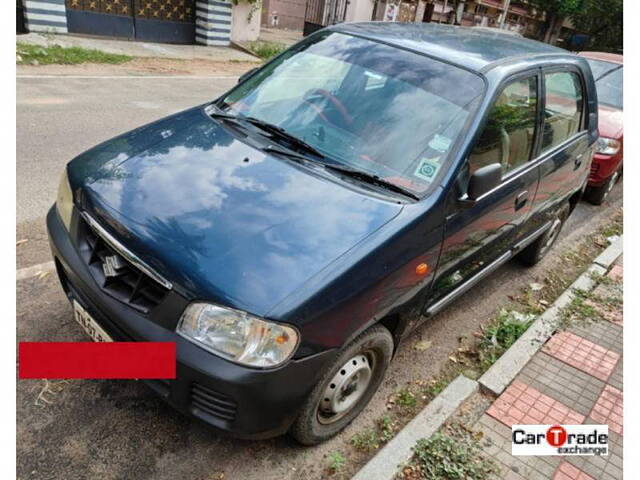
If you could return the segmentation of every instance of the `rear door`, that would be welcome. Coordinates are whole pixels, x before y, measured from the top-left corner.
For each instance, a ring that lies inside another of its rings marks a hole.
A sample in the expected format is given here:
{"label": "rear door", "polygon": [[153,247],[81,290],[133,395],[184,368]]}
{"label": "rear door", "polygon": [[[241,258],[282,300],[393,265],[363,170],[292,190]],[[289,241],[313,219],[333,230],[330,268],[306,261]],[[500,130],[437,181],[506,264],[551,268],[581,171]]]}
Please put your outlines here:
{"label": "rear door", "polygon": [[[459,178],[458,188],[451,188],[444,241],[427,314],[433,314],[453,297],[462,292],[509,257],[518,231],[530,216],[539,178],[538,167],[531,162],[536,147],[541,114],[539,98],[541,98],[540,69],[533,69],[508,79],[490,109],[481,134],[467,161],[466,167]],[[457,200],[466,190],[470,175],[477,169],[497,162],[502,165],[502,182],[497,188],[481,197],[471,207]]]}
{"label": "rear door", "polygon": [[587,127],[585,88],[584,80],[579,70],[571,67],[552,67],[543,69],[543,108],[542,129],[539,141],[537,163],[540,169],[540,184],[534,201],[531,220],[518,233],[518,241],[522,240],[547,224],[560,208],[564,206],[571,195],[581,188],[586,178],[592,154]]}

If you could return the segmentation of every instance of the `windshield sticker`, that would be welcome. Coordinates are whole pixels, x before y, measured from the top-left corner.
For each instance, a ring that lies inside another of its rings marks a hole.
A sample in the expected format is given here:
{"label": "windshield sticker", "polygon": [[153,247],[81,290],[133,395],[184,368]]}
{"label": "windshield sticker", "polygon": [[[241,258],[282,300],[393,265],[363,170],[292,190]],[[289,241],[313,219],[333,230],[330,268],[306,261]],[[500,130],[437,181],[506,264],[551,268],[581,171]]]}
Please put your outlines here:
{"label": "windshield sticker", "polygon": [[429,143],[429,147],[440,152],[447,152],[451,144],[451,139],[442,135],[436,134],[433,138]]}
{"label": "windshield sticker", "polygon": [[430,182],[433,180],[440,168],[439,158],[425,158],[420,161],[420,163],[413,175]]}

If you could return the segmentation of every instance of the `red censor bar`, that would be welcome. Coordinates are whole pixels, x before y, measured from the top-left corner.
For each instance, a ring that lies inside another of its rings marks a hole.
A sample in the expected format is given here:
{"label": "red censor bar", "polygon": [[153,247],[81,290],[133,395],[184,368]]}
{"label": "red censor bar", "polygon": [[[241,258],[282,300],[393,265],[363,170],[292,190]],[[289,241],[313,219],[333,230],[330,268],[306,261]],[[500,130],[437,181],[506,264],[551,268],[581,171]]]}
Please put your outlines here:
{"label": "red censor bar", "polygon": [[26,379],[174,379],[176,375],[176,344],[172,342],[19,342],[19,378]]}

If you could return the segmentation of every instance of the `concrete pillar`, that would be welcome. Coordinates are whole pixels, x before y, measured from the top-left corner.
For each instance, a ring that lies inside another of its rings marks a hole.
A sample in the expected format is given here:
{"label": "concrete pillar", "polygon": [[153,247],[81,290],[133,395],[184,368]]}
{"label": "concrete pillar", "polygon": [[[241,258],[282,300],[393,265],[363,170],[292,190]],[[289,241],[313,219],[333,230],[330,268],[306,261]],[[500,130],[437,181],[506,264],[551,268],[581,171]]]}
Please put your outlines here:
{"label": "concrete pillar", "polygon": [[212,46],[229,46],[231,39],[232,13],[232,2],[223,0],[196,0],[196,43]]}
{"label": "concrete pillar", "polygon": [[65,0],[48,0],[44,1],[30,0],[24,1],[25,15],[25,21],[26,27],[29,32],[37,32],[68,33],[67,26]]}
{"label": "concrete pillar", "polygon": [[235,42],[239,42],[254,41],[258,39],[260,33],[261,17],[260,4],[250,4],[245,1],[240,1],[238,4],[233,6],[232,15],[231,40]]}

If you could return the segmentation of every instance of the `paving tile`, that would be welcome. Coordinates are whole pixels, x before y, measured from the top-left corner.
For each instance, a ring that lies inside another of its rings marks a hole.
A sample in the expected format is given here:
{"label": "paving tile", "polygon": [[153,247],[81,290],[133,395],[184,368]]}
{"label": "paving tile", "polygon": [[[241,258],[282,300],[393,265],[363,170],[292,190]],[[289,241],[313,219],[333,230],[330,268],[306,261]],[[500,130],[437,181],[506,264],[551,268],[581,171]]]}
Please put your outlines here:
{"label": "paving tile", "polygon": [[515,424],[579,424],[583,423],[585,416],[569,408],[562,403],[542,393],[538,390],[518,380],[514,380],[501,396],[497,398],[487,411],[487,414],[510,427]]}
{"label": "paving tile", "polygon": [[551,480],[596,480],[584,472],[567,461],[563,461],[559,466],[556,471]]}
{"label": "paving tile", "polygon": [[620,466],[621,458],[610,453],[608,456],[572,456],[564,457],[566,461],[595,480],[622,480],[624,475]]}
{"label": "paving tile", "polygon": [[562,331],[552,336],[549,340],[543,347],[543,351],[556,358],[603,381],[608,379],[621,355],[586,339],[567,331]]}
{"label": "paving tile", "polygon": [[617,264],[616,263],[606,276],[615,281],[622,281],[623,279],[623,266],[619,264]]}
{"label": "paving tile", "polygon": [[608,350],[622,354],[623,344],[623,327],[608,321],[598,321],[585,325],[570,327],[568,331],[597,344]]}
{"label": "paving tile", "polygon": [[614,387],[619,390],[623,390],[623,358],[621,357],[607,382]]}
{"label": "paving tile", "polygon": [[589,416],[598,423],[608,425],[610,430],[621,435],[623,434],[623,392],[609,385],[606,385]]}
{"label": "paving tile", "polygon": [[[534,388],[555,400],[571,406],[574,410],[583,415],[588,415],[599,396],[605,386],[604,382],[561,361],[543,352],[538,352],[523,369],[516,379]],[[539,406],[538,410],[545,411],[543,406]]]}

